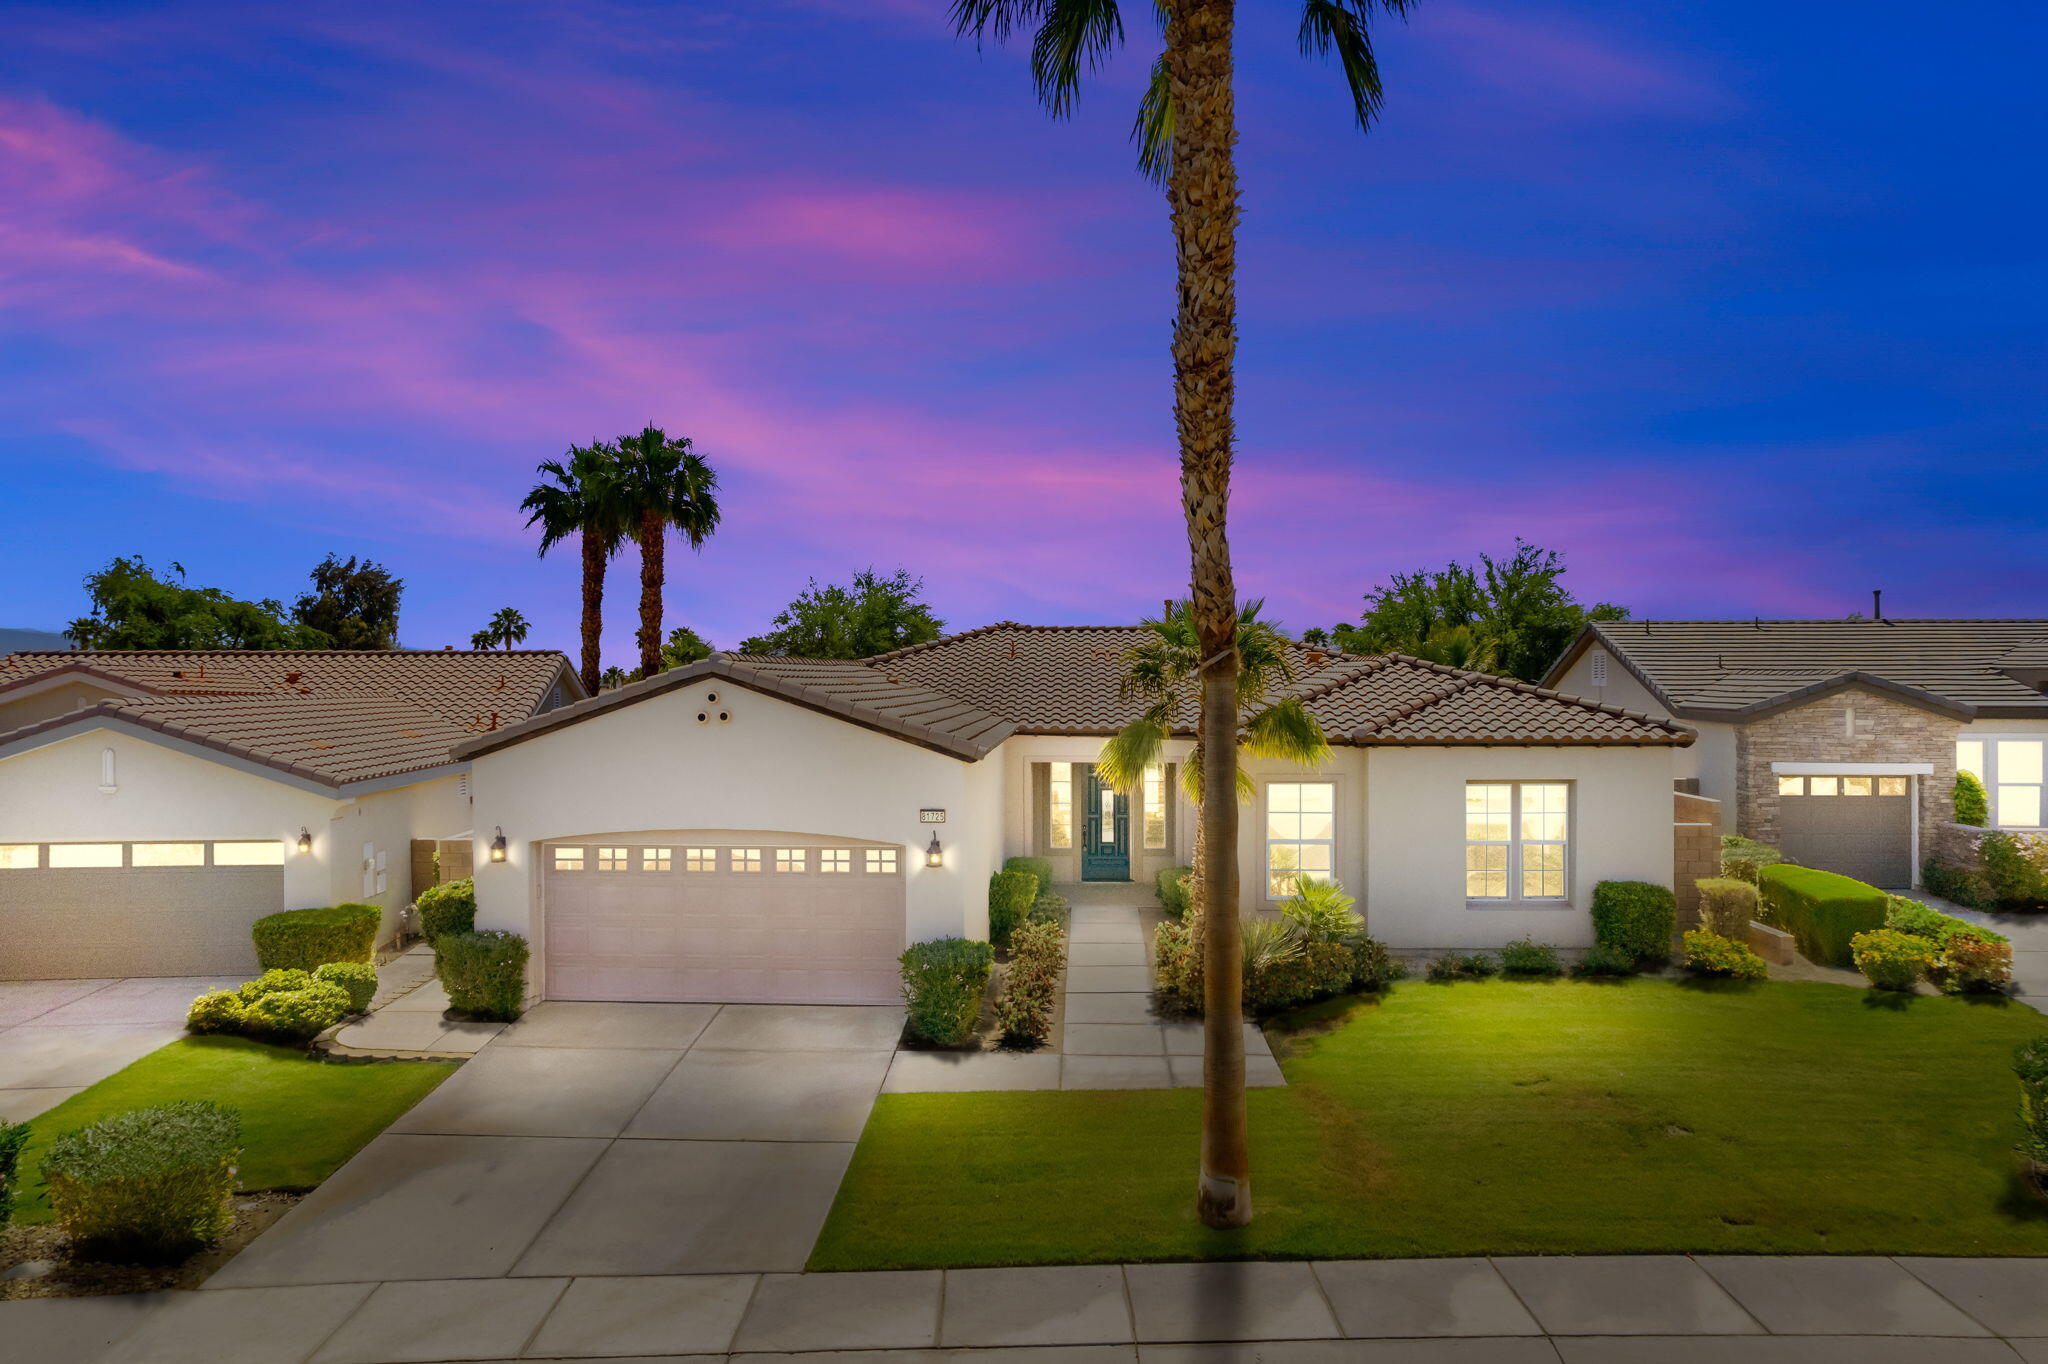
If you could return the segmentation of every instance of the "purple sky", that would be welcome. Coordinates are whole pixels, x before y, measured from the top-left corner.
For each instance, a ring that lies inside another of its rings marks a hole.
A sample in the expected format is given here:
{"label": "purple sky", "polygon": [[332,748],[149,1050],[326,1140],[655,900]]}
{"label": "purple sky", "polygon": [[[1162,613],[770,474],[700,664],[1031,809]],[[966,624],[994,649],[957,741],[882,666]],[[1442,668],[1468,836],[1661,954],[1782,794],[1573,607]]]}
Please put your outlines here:
{"label": "purple sky", "polygon": [[[953,40],[942,0],[292,5],[93,1],[0,13],[0,473],[0,625],[55,627],[84,609],[78,579],[116,553],[184,562],[195,581],[288,598],[327,550],[373,556],[406,578],[405,642],[458,644],[503,604],[535,620],[534,644],[573,644],[574,555],[538,562],[516,506],[538,460],[652,420],[692,437],[724,477],[726,525],[701,556],[674,555],[668,616],[730,646],[815,576],[908,567],[949,622],[1126,620],[1184,589],[1165,346],[1173,296],[1164,204],[1131,169],[1125,132],[1153,38],[1142,0],[1127,5],[1136,51],[1099,74],[1073,122],[1052,123],[1033,102],[1020,54]],[[1529,539],[1567,552],[1578,592],[1658,615],[1846,614],[1880,585],[1897,615],[2047,614],[2042,118],[2034,63],[2048,33],[2040,5],[1986,0],[1958,24],[1906,4],[1428,0],[1380,34],[1390,92],[1385,126],[1358,136],[1333,71],[1294,52],[1290,1],[1243,0],[1241,454],[1234,524],[1241,584],[1296,627],[1343,618],[1384,574]],[[618,564],[608,661],[629,662],[631,557]]]}

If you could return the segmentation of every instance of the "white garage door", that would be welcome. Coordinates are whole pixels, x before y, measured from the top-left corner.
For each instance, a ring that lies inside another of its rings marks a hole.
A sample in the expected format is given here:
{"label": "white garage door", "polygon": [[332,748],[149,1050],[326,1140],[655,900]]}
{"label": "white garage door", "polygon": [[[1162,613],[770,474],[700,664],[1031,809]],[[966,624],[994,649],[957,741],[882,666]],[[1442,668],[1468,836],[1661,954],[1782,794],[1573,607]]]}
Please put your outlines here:
{"label": "white garage door", "polygon": [[283,908],[282,846],[274,841],[255,842],[0,844],[0,980],[254,974],[258,968],[249,929],[256,919]]}
{"label": "white garage door", "polygon": [[887,1004],[899,1000],[897,958],[905,944],[904,850],[768,834],[738,842],[733,835],[677,834],[558,841],[542,846],[547,996],[564,1000]]}

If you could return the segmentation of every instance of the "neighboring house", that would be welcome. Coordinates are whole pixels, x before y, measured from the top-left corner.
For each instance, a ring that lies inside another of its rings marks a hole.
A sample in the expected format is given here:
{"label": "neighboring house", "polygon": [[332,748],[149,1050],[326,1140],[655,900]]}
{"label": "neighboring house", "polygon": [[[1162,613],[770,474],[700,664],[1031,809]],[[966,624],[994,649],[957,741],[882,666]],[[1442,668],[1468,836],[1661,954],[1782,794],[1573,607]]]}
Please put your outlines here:
{"label": "neighboring house", "polygon": [[1953,787],[1958,766],[1977,775],[1989,789],[1993,827],[2038,831],[2048,819],[2043,780],[2048,740],[2048,620],[1878,620],[1625,621],[1593,623],[1580,633],[1543,680],[1546,686],[1684,722],[1699,732],[1699,743],[1676,753],[1674,776],[1721,803],[1723,827],[1781,847],[1793,859],[1895,889],[1916,884],[1924,857],[1937,849],[1953,820]]}
{"label": "neighboring house", "polygon": [[474,840],[465,766],[450,756],[456,743],[583,696],[569,663],[555,652],[91,651],[17,653],[0,660],[0,978],[210,975],[254,971],[250,923],[280,909],[362,900],[385,909],[387,937],[413,893],[413,841],[444,841],[452,859],[467,859]]}
{"label": "neighboring house", "polygon": [[[1034,627],[1002,623],[858,662],[721,655],[459,743],[476,795],[478,925],[526,934],[534,946],[536,992],[557,999],[895,1002],[905,942],[947,935],[985,937],[987,879],[1010,854],[1047,857],[1059,883],[1141,884],[1192,855],[1193,813],[1177,780],[1186,738],[1133,794],[1105,788],[1093,773],[1103,742],[1139,709],[1116,694],[1138,628]],[[1336,876],[1357,898],[1370,931],[1398,949],[1493,947],[1523,935],[1569,947],[1589,943],[1592,886],[1609,877],[1674,882],[1671,750],[1693,741],[1689,729],[1622,709],[1399,656],[1362,658],[1302,649],[1295,691],[1324,725],[1336,752],[1319,770],[1254,761],[1239,850],[1246,909],[1270,909],[1287,896],[1298,870]]]}

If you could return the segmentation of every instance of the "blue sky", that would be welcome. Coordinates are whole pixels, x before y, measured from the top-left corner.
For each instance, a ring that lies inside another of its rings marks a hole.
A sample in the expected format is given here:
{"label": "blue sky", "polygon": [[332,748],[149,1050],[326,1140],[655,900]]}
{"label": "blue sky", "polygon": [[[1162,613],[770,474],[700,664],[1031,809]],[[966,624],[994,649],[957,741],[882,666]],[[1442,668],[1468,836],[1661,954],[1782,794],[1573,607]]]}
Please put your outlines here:
{"label": "blue sky", "polygon": [[[573,644],[574,558],[539,561],[516,508],[538,460],[652,420],[692,436],[725,478],[726,526],[700,556],[677,555],[668,613],[726,645],[758,629],[809,577],[908,567],[950,623],[1131,619],[1183,583],[1165,344],[1173,297],[1164,204],[1131,170],[1125,132],[1153,39],[1142,4],[1129,17],[1134,50],[1100,74],[1071,122],[1050,122],[1033,103],[1020,54],[954,40],[942,0],[506,4],[26,4],[0,14],[0,472],[5,474],[1,625],[56,626],[82,610],[81,576],[115,554],[140,553],[241,593],[290,597],[326,551],[373,556],[406,578],[405,642],[458,643],[503,604],[527,613],[539,644]],[[1899,615],[2047,614],[2042,118],[2032,62],[2048,35],[2041,7],[1994,0],[1945,25],[1922,5],[1425,0],[1379,34],[1390,93],[1383,127],[1358,135],[1332,70],[1295,52],[1290,3],[1244,0],[1239,54],[1244,208],[1239,482],[1233,527],[1242,584],[1296,626],[1344,618],[1386,573],[1507,548],[1517,534],[1565,551],[1579,592],[1659,615],[1846,614],[1880,586]],[[622,592],[606,639],[623,661],[632,629]]]}

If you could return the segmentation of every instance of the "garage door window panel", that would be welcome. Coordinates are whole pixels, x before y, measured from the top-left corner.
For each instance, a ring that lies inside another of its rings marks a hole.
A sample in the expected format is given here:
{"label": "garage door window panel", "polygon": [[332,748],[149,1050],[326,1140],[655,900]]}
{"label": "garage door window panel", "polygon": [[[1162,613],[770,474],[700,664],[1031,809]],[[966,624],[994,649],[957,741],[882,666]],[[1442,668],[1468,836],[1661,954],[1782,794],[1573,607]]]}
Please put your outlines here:
{"label": "garage door window panel", "polygon": [[283,844],[276,841],[258,842],[216,842],[212,848],[214,866],[283,866]]}
{"label": "garage door window panel", "polygon": [[689,873],[704,873],[718,871],[718,849],[714,847],[690,847],[685,850],[685,871]]}
{"label": "garage door window panel", "polygon": [[819,871],[825,874],[850,874],[852,866],[852,854],[850,849],[835,849],[830,848],[819,851]]}
{"label": "garage door window panel", "polygon": [[41,846],[36,844],[0,844],[0,871],[15,870],[32,870],[41,868]]}
{"label": "garage door window panel", "polygon": [[206,845],[199,843],[138,843],[131,846],[131,865],[141,868],[182,867],[198,867],[206,864]]}
{"label": "garage door window panel", "polygon": [[628,870],[630,866],[629,852],[628,848],[617,846],[599,846],[596,851],[596,869],[600,872],[619,872]]}
{"label": "garage door window panel", "polygon": [[641,870],[645,872],[667,873],[673,870],[673,848],[649,848],[642,850],[641,863]]}
{"label": "garage door window panel", "polygon": [[554,871],[569,873],[581,872],[585,870],[585,849],[578,847],[557,847],[552,850],[552,866]]}
{"label": "garage door window panel", "polygon": [[53,844],[49,846],[49,866],[54,869],[90,869],[119,868],[124,866],[124,845],[117,843],[101,844]]}
{"label": "garage door window panel", "polygon": [[779,873],[790,873],[801,874],[807,870],[807,850],[798,848],[777,848],[775,858],[775,871]]}
{"label": "garage door window panel", "polygon": [[737,873],[759,873],[762,868],[762,851],[758,848],[732,848],[730,852],[730,870]]}
{"label": "garage door window panel", "polygon": [[873,875],[895,875],[898,870],[898,854],[896,849],[868,849],[865,853],[866,872]]}

